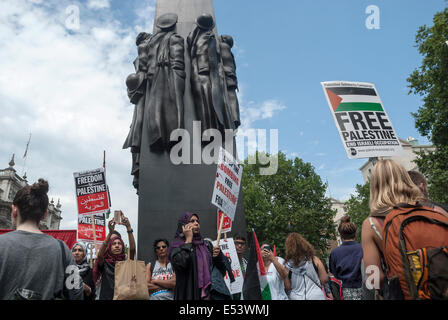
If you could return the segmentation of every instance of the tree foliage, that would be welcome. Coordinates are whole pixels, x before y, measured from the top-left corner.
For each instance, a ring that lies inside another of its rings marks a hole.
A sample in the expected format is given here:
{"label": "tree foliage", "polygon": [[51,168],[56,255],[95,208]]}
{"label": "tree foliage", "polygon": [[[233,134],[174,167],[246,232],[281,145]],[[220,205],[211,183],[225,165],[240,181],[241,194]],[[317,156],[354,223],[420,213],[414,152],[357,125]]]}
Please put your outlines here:
{"label": "tree foliage", "polygon": [[370,212],[369,204],[370,194],[370,183],[368,180],[364,185],[356,184],[356,195],[351,195],[350,199],[345,202],[344,207],[346,214],[350,216],[352,221],[357,227],[357,232],[356,239],[359,243],[361,240],[361,229],[363,221],[367,218]]}
{"label": "tree foliage", "polygon": [[409,84],[410,92],[422,96],[423,104],[414,115],[416,127],[421,135],[428,137],[436,147],[436,151],[429,153],[420,153],[416,162],[421,172],[428,178],[430,198],[436,201],[448,203],[448,46],[446,42],[448,38],[448,7],[445,10],[436,14],[433,19],[434,26],[429,27],[425,26],[419,27],[416,37],[416,46],[423,57],[422,64],[411,74],[407,80]]}
{"label": "tree foliage", "polygon": [[248,235],[254,229],[260,242],[267,242],[277,246],[279,255],[284,255],[284,245],[287,235],[291,232],[298,232],[313,245],[318,255],[324,256],[328,240],[335,239],[335,227],[333,221],[335,211],[331,209],[331,204],[329,199],[325,197],[326,184],[322,183],[321,178],[316,174],[312,165],[298,158],[287,160],[285,154],[279,152],[277,157],[278,161],[278,170],[276,174],[270,175],[260,175],[261,163],[252,164],[246,159],[244,165],[242,184],[242,188],[244,195],[244,202]]}

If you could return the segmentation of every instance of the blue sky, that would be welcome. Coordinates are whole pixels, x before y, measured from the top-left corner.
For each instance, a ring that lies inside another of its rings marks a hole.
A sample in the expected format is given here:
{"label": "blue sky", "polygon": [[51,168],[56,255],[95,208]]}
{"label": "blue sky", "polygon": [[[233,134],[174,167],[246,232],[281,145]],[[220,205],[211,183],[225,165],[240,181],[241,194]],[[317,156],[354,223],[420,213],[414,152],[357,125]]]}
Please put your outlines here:
{"label": "blue sky", "polygon": [[[0,122],[0,167],[6,167],[12,154],[16,153],[16,168],[21,175],[26,171],[30,183],[41,177],[49,178],[50,196],[61,200],[64,218],[60,228],[75,229],[77,224],[73,172],[101,167],[103,150],[107,152],[108,177],[114,209],[122,209],[135,222],[137,218],[137,197],[132,187],[130,172],[131,163],[129,151],[120,149],[128,131],[133,109],[127,99],[124,80],[133,70],[132,62],[136,55],[135,38],[139,31],[152,31],[155,1],[115,0],[58,1],[54,0],[8,0],[0,3]],[[417,133],[411,113],[421,105],[421,98],[408,94],[406,79],[413,70],[420,65],[422,59],[414,45],[415,35],[419,26],[432,24],[432,16],[445,7],[444,0],[369,1],[353,0],[324,1],[286,0],[214,0],[215,13],[219,34],[231,34],[234,39],[242,118],[246,128],[279,129],[279,149],[291,157],[298,156],[312,163],[324,181],[328,179],[332,197],[345,200],[363,180],[359,169],[365,160],[348,160],[321,87],[320,81],[343,80],[373,82],[400,138],[414,137],[424,144],[428,142]],[[369,5],[377,5],[380,11],[380,30],[368,30],[364,24],[368,16],[365,11]],[[74,4],[80,12],[80,28],[72,31],[66,28],[67,8]],[[33,133],[26,165],[22,158],[30,132]]]}
{"label": "blue sky", "polygon": [[[275,2],[269,1],[256,1],[219,0],[214,3],[219,32],[233,35],[238,49],[243,52],[237,56],[239,82],[243,85],[244,98],[260,102],[269,99],[274,99],[286,107],[270,119],[257,121],[256,126],[262,128],[279,128],[279,148],[291,156],[296,155],[312,163],[323,179],[328,179],[332,197],[346,200],[356,183],[364,183],[359,168],[366,160],[348,160],[320,85],[321,81],[340,80],[374,82],[384,105],[399,136],[405,139],[410,136],[417,138],[420,143],[429,143],[426,139],[419,136],[410,113],[416,111],[421,104],[421,98],[408,94],[406,78],[421,63],[421,57],[414,45],[415,35],[419,26],[432,24],[433,15],[444,8],[445,1],[306,1],[284,0]],[[380,30],[366,29],[365,21],[369,15],[364,12],[369,5],[377,5],[380,11]]]}

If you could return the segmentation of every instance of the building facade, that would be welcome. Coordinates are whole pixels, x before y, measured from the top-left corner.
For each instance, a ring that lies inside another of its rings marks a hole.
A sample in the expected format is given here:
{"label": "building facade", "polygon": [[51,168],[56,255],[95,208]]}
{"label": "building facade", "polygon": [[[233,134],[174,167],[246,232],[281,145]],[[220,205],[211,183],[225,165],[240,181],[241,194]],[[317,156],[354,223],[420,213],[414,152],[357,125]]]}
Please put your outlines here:
{"label": "building facade", "polygon": [[[403,149],[403,153],[399,155],[391,157],[382,157],[382,159],[391,159],[399,163],[408,171],[413,170],[418,171],[418,168],[414,161],[417,157],[417,152],[430,152],[436,149],[431,145],[419,145],[418,141],[414,138],[410,137],[405,140],[399,139]],[[369,180],[371,172],[378,160],[377,158],[370,158],[360,169],[363,176],[364,182],[366,182]]]}
{"label": "building facade", "polygon": [[[22,177],[20,177],[14,168],[15,164],[13,155],[8,168],[0,170],[0,229],[13,229],[11,213],[11,205],[16,194],[19,190],[27,185],[26,174]],[[52,199],[48,207],[48,214],[46,218],[40,222],[39,227],[43,230],[59,230],[61,219],[62,221],[61,212],[62,214],[60,201],[55,206],[53,199]]]}
{"label": "building facade", "polygon": [[338,232],[337,233],[337,228],[339,225],[341,218],[346,215],[346,212],[344,208],[344,202],[342,202],[333,198],[330,198],[331,204],[331,209],[336,210],[336,214],[333,219],[334,223],[336,227],[336,236],[337,240],[336,241],[332,240],[329,241],[328,246],[328,252],[330,252],[341,244],[342,242]]}

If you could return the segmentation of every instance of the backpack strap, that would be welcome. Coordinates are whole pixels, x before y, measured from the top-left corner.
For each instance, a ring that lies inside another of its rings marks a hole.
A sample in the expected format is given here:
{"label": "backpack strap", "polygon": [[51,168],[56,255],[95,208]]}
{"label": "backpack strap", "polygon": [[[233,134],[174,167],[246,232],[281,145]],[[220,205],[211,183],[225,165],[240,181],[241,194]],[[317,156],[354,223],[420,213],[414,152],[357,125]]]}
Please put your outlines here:
{"label": "backpack strap", "polygon": [[[381,234],[378,230],[374,224],[372,217],[367,218],[369,219],[370,225],[371,227],[377,235],[382,242],[383,238]],[[377,220],[379,220],[378,218]]]}

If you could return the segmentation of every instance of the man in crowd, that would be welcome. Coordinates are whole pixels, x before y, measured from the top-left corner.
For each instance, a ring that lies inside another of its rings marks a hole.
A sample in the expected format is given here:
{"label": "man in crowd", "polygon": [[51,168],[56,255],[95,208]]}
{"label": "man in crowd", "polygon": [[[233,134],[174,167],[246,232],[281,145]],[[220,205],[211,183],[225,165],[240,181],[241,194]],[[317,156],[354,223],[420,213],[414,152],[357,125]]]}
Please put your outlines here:
{"label": "man in crowd", "polygon": [[429,199],[428,190],[428,186],[427,181],[423,174],[419,172],[415,171],[408,171],[408,173],[411,179],[414,183],[416,185],[417,185],[422,192],[425,198],[427,203],[424,203],[427,205],[434,209],[434,210],[446,215],[448,215],[448,205],[441,203],[437,203]]}

